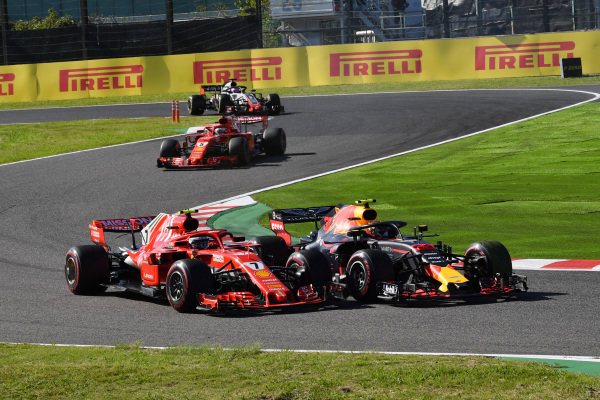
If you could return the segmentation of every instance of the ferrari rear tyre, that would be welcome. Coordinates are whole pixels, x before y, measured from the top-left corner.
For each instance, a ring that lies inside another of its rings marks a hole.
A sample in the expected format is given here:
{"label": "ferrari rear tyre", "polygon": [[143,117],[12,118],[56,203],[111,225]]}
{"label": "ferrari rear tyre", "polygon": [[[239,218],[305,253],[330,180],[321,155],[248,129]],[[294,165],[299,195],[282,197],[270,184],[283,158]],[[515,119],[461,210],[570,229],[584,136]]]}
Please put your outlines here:
{"label": "ferrari rear tyre", "polygon": [[305,285],[312,284],[315,289],[322,288],[330,282],[332,281],[332,274],[330,265],[326,257],[319,251],[315,249],[308,250],[304,249],[291,254],[286,263],[286,268],[294,270],[299,278],[299,285]]}
{"label": "ferrari rear tyre", "polygon": [[471,281],[475,281],[483,277],[492,277],[499,273],[508,275],[512,274],[512,263],[510,255],[506,247],[499,242],[495,241],[481,241],[470,245],[464,255],[464,267],[465,277]]}
{"label": "ferrari rear tyre", "polygon": [[230,140],[229,145],[229,155],[233,157],[233,156],[237,156],[237,165],[242,166],[247,165],[250,160],[249,148],[247,141],[244,137],[235,137]]}
{"label": "ferrari rear tyre", "polygon": [[172,157],[176,157],[180,155],[180,145],[178,141],[174,139],[167,139],[162,141],[160,149],[160,157],[170,158]]}
{"label": "ferrari rear tyre", "polygon": [[259,251],[259,255],[264,263],[268,266],[284,266],[288,258],[290,251],[284,239],[278,236],[258,236],[251,239],[260,245]]}
{"label": "ferrari rear tyre", "polygon": [[267,155],[280,155],[285,153],[286,147],[286,136],[285,131],[281,128],[267,128],[263,135],[264,146],[264,150]]}
{"label": "ferrari rear tyre", "polygon": [[385,253],[379,250],[370,249],[356,251],[351,257],[347,265],[347,283],[350,292],[355,299],[360,302],[374,302],[377,298],[377,282],[385,282],[394,281],[394,272],[391,260]]}
{"label": "ferrari rear tyre", "polygon": [[192,95],[188,97],[187,105],[188,111],[190,115],[202,115],[206,108],[206,98],[202,95]]}
{"label": "ferrari rear tyre", "polygon": [[265,105],[267,109],[268,114],[271,115],[279,115],[281,112],[281,103],[280,98],[278,94],[269,94],[267,96]]}
{"label": "ferrari rear tyre", "polygon": [[166,285],[166,295],[169,302],[174,309],[180,312],[190,312],[195,310],[198,305],[197,295],[200,293],[209,294],[214,294],[216,284],[210,268],[202,261],[194,259],[184,259],[177,261],[172,265],[167,274]]}
{"label": "ferrari rear tyre", "polygon": [[227,107],[232,104],[231,103],[231,99],[229,95],[225,93],[220,93],[222,94],[217,94],[215,100],[215,108],[218,114],[223,114],[227,113]]}
{"label": "ferrari rear tyre", "polygon": [[106,251],[103,247],[96,245],[85,245],[71,248],[67,252],[65,264],[65,276],[69,290],[73,293],[79,295],[83,295],[97,293],[106,290],[106,286],[101,286],[102,283],[108,283],[110,266],[109,259]]}

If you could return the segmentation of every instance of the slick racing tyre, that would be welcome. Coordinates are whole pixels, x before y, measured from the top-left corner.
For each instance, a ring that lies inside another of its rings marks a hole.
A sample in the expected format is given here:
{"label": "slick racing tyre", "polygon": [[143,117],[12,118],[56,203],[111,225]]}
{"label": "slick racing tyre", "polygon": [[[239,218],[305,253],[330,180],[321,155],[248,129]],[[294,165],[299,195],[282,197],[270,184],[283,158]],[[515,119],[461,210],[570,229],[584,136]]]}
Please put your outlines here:
{"label": "slick racing tyre", "polygon": [[66,256],[65,267],[65,276],[69,290],[73,293],[79,295],[83,295],[97,293],[106,290],[105,286],[100,285],[104,283],[108,283],[110,266],[108,256],[106,251],[103,247],[96,245],[84,245],[69,249]]}
{"label": "slick racing tyre", "polygon": [[216,284],[210,268],[203,261],[192,259],[184,259],[177,261],[172,265],[167,274],[166,285],[165,289],[167,298],[172,307],[179,312],[190,312],[195,310],[198,305],[197,294],[201,293],[208,294],[214,294]]}
{"label": "slick racing tyre", "polygon": [[384,281],[394,281],[394,272],[391,260],[385,253],[379,250],[370,249],[356,251],[351,257],[347,265],[347,282],[349,290],[352,295],[357,301],[366,303],[369,302],[374,302],[377,298],[378,293],[377,288],[377,283]]}
{"label": "slick racing tyre", "polygon": [[231,99],[229,95],[224,93],[220,93],[222,94],[217,94],[215,98],[215,108],[218,114],[223,114],[227,113],[227,107],[231,105]]}
{"label": "slick racing tyre", "polygon": [[178,157],[180,154],[180,145],[178,141],[174,139],[167,139],[162,141],[160,149],[160,157],[170,158],[174,157]]}
{"label": "slick racing tyre", "polygon": [[284,266],[290,253],[289,249],[284,239],[278,236],[260,236],[252,238],[252,240],[259,244],[258,254],[264,263],[268,266]]}
{"label": "slick racing tyre", "polygon": [[512,275],[512,263],[510,255],[507,249],[500,242],[494,241],[481,241],[470,245],[464,255],[464,267],[465,277],[471,281],[476,282],[479,278],[488,277],[493,277],[495,274]]}
{"label": "slick racing tyre", "polygon": [[247,141],[244,137],[235,137],[230,140],[229,145],[229,155],[233,157],[233,156],[237,156],[237,160],[236,164],[239,166],[243,166],[247,165],[250,159],[249,149]]}
{"label": "slick racing tyre", "polygon": [[264,150],[267,155],[280,155],[285,153],[287,143],[285,131],[281,128],[267,128],[263,135]]}
{"label": "slick racing tyre", "polygon": [[312,284],[314,289],[318,291],[329,283],[332,279],[331,268],[327,259],[321,252],[315,249],[308,250],[304,249],[291,254],[286,263],[286,269],[294,270],[297,277],[299,286]]}
{"label": "slick racing tyre", "polygon": [[281,112],[281,103],[280,98],[278,94],[268,94],[266,100],[265,104],[268,114],[271,115],[279,115]]}
{"label": "slick racing tyre", "polygon": [[188,111],[190,115],[202,115],[206,108],[206,98],[202,95],[192,95],[188,97],[187,105]]}

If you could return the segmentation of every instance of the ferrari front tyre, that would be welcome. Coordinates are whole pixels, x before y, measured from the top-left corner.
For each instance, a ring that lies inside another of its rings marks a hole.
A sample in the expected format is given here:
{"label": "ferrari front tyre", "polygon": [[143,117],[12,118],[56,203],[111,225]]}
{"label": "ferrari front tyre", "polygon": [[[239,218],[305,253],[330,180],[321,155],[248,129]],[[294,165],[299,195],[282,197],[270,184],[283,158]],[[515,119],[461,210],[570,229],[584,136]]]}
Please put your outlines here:
{"label": "ferrari front tyre", "polygon": [[473,282],[484,277],[492,277],[499,273],[508,275],[512,274],[512,263],[510,255],[506,247],[499,242],[495,241],[481,241],[470,245],[464,255],[464,267],[465,277]]}
{"label": "ferrari front tyre", "polygon": [[195,310],[198,305],[197,295],[200,293],[209,294],[214,294],[216,284],[210,268],[202,261],[194,259],[183,259],[177,261],[172,265],[167,274],[166,285],[165,289],[167,298],[172,307],[179,312],[190,312]]}
{"label": "ferrari front tyre", "polygon": [[106,251],[103,247],[96,245],[83,245],[69,249],[66,256],[65,267],[65,276],[69,290],[73,293],[79,295],[91,294],[103,291],[107,288],[100,284],[108,283],[110,266],[108,255]]}
{"label": "ferrari front tyre", "polygon": [[326,257],[319,251],[315,249],[304,249],[291,254],[286,263],[286,268],[294,270],[299,279],[299,285],[305,285],[312,284],[315,289],[323,287],[332,281],[332,276],[331,267]]}
{"label": "ferrari front tyre", "polygon": [[366,303],[376,301],[378,293],[377,283],[394,281],[394,272],[391,259],[383,251],[372,249],[356,251],[351,257],[347,265],[347,282],[349,290],[352,295],[357,301]]}
{"label": "ferrari front tyre", "polygon": [[279,115],[281,112],[281,103],[280,98],[278,94],[269,94],[267,96],[265,105],[267,109],[268,114],[271,115]]}
{"label": "ferrari front tyre", "polygon": [[268,266],[284,266],[288,258],[290,251],[284,239],[278,236],[258,236],[251,239],[260,245],[258,254],[264,263]]}
{"label": "ferrari front tyre", "polygon": [[162,141],[160,148],[160,157],[170,158],[174,157],[178,157],[180,154],[180,145],[178,141],[174,139],[167,139]]}
{"label": "ferrari front tyre", "polygon": [[285,153],[287,143],[285,131],[281,128],[267,128],[263,135],[263,142],[264,150],[267,155],[280,155]]}
{"label": "ferrari front tyre", "polygon": [[206,108],[206,98],[202,95],[192,95],[188,97],[187,105],[188,111],[190,115],[202,115]]}
{"label": "ferrari front tyre", "polygon": [[250,160],[249,148],[247,141],[244,137],[235,137],[230,140],[229,145],[229,155],[233,157],[237,155],[237,165],[242,166],[247,165]]}

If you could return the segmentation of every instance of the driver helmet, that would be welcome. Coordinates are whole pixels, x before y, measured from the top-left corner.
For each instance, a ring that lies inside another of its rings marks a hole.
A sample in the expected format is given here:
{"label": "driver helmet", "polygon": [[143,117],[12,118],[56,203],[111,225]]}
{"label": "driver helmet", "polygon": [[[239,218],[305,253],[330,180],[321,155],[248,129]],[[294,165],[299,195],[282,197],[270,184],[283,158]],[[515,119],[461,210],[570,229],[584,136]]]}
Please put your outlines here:
{"label": "driver helmet", "polygon": [[209,244],[209,238],[207,237],[193,237],[189,239],[189,243],[192,248],[195,249],[202,250],[208,248]]}
{"label": "driver helmet", "polygon": [[226,128],[220,127],[221,128],[216,128],[215,130],[215,134],[218,135],[225,134],[227,132]]}
{"label": "driver helmet", "polygon": [[384,226],[374,226],[376,227],[371,227],[366,230],[366,232],[369,236],[378,240],[388,239],[392,239],[393,234],[391,233],[389,228]]}
{"label": "driver helmet", "polygon": [[236,87],[232,87],[231,92],[234,93],[240,93],[240,89]]}

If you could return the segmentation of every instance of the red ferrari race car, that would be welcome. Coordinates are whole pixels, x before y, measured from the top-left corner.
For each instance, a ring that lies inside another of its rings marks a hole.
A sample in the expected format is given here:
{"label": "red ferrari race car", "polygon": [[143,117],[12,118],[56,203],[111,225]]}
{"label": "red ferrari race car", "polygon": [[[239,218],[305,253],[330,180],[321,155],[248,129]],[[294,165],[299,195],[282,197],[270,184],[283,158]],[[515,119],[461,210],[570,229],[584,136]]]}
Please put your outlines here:
{"label": "red ferrari race car", "polygon": [[[199,223],[191,214],[195,209],[172,214],[160,214],[156,217],[148,217],[125,219],[96,220],[89,224],[91,239],[96,244],[73,247],[67,251],[65,266],[65,275],[69,290],[75,294],[91,294],[111,288],[133,292],[154,298],[166,298],[173,308],[181,312],[193,311],[198,307],[215,310],[228,308],[261,309],[320,303],[324,300],[317,292],[324,293],[324,288],[316,285],[309,269],[302,266],[285,267],[289,250],[283,239],[273,236],[259,237],[248,240],[223,230],[198,230]],[[112,249],[104,239],[107,232],[131,235],[132,246]],[[136,246],[136,236],[141,236],[141,246]],[[326,269],[320,273],[328,273]]]}
{"label": "red ferrari race car", "polygon": [[513,274],[511,258],[508,251],[501,243],[494,241],[483,241],[471,244],[464,254],[455,254],[450,246],[438,241],[435,245],[423,239],[439,235],[425,235],[427,225],[415,227],[412,235],[402,234],[399,229],[407,225],[402,221],[376,221],[377,211],[368,205],[376,200],[362,200],[353,205],[345,205],[273,210],[270,215],[271,229],[291,246],[291,237],[284,225],[288,223],[315,222],[315,229],[309,236],[300,239],[300,244],[293,246],[296,252],[291,255],[286,266],[291,268],[310,263],[305,254],[310,253],[313,261],[319,257],[327,259],[331,274],[330,291],[334,296],[344,298],[351,294],[357,301],[370,302],[380,299],[397,302],[409,299],[453,299],[484,295],[506,297],[527,290],[527,277]]}
{"label": "red ferrari race car", "polygon": [[[270,94],[265,98],[263,95],[252,90],[248,92],[247,87],[238,85],[235,80],[231,80],[223,85],[203,85],[201,88],[201,94],[195,95],[190,95],[187,104],[189,115],[202,115],[205,110],[213,110],[220,114],[251,115],[278,115],[285,111],[278,94]],[[205,92],[214,92],[207,98]]]}
{"label": "red ferrari race car", "polygon": [[[268,127],[268,116],[258,116],[238,117],[234,115],[224,115],[214,124],[189,128],[184,139],[181,143],[175,139],[165,139],[161,144],[157,166],[165,168],[189,168],[225,166],[246,166],[252,158],[262,154],[270,156],[284,154],[286,149],[286,134],[282,128],[274,128]],[[259,131],[255,133],[249,131],[250,124],[262,123]]]}

